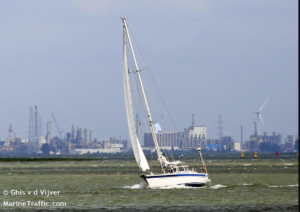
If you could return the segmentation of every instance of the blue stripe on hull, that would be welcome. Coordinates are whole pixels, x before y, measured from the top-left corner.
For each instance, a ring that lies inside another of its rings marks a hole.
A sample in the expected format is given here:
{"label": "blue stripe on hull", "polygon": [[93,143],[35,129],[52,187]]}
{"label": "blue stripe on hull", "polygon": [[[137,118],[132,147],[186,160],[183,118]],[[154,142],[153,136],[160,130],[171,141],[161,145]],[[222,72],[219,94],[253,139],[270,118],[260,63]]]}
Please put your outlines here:
{"label": "blue stripe on hull", "polygon": [[205,177],[207,176],[204,174],[178,174],[176,175],[165,175],[151,176],[146,176],[146,178],[156,178],[171,177],[175,177],[190,176]]}

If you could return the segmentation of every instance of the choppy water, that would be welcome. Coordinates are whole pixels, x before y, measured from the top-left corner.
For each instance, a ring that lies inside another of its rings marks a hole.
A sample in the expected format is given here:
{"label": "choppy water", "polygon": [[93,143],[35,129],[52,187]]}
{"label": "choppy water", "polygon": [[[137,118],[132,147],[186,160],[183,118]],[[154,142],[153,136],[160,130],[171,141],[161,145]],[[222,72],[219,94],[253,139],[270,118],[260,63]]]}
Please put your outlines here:
{"label": "choppy water", "polygon": [[[206,160],[210,181],[208,186],[200,188],[191,188],[183,186],[172,186],[150,189],[138,175],[138,168],[132,156],[97,156],[104,160],[72,162],[74,161],[60,162],[12,162],[0,163],[0,209],[9,211],[24,210],[40,210],[68,211],[83,210],[90,211],[94,210],[117,211],[183,211],[282,211],[298,211],[298,157],[294,154],[288,154],[275,157],[271,155],[260,155],[258,159],[247,158],[241,159],[238,155],[221,154],[217,155],[203,155]],[[37,206],[30,207],[18,206],[3,206],[3,201],[16,202],[37,201],[56,202],[65,202],[66,206],[57,207]],[[54,196],[34,195],[28,195],[28,191],[39,191],[47,188],[52,191],[60,191],[59,195]],[[184,160],[192,167],[199,167],[199,160],[196,155],[187,155]],[[24,191],[26,195],[12,195],[10,190]],[[3,194],[4,190],[10,191],[8,195]],[[153,166],[157,168],[157,163],[152,163]]]}

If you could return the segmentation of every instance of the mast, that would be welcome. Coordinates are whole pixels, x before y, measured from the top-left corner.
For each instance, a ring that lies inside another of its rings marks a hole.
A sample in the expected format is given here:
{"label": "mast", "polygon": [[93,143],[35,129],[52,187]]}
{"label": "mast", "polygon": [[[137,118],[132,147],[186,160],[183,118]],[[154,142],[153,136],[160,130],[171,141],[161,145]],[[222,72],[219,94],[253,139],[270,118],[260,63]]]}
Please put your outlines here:
{"label": "mast", "polygon": [[125,28],[123,28],[123,76],[124,90],[125,104],[127,119],[129,133],[132,146],[132,147],[136,161],[141,170],[141,171],[145,171],[150,170],[150,168],[144,153],[139,143],[134,122],[134,117],[132,103],[131,92],[129,78],[129,73],[127,59],[127,50],[126,46],[127,40],[126,38],[127,34]]}
{"label": "mast", "polygon": [[161,167],[162,171],[163,170],[162,159],[160,152],[159,146],[157,140],[154,129],[153,122],[148,104],[145,93],[140,73],[141,70],[139,70],[138,66],[134,52],[132,45],[132,44],[127,26],[126,21],[126,17],[122,18],[121,18],[123,22],[123,25],[127,34],[127,36],[129,43],[132,55],[133,55],[134,62],[137,76],[138,76],[139,82],[143,96],[146,107],[148,117],[149,121],[150,129],[155,146],[156,151],[158,156]]}

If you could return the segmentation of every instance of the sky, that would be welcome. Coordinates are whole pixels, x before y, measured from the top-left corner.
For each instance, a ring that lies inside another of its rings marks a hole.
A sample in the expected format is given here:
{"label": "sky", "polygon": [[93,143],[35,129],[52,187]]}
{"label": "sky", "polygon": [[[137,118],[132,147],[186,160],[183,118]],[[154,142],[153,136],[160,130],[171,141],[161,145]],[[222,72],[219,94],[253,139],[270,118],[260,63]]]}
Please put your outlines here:
{"label": "sky", "polygon": [[[247,140],[254,132],[254,123],[257,117],[253,112],[258,110],[268,98],[269,100],[261,112],[265,126],[260,123],[260,132],[282,134],[284,140],[287,134],[294,134],[298,132],[298,87],[298,0],[292,0],[243,0],[216,1],[196,0],[147,0],[143,1],[133,0],[63,0],[32,0],[28,1],[0,0],[0,140],[5,140],[8,135],[8,128],[11,123],[15,134],[28,140],[29,122],[29,108],[37,106],[42,122],[42,132],[45,136],[47,122],[53,122],[52,112],[61,131],[70,132],[72,126],[92,130],[97,140],[104,140],[115,136],[124,138],[129,137],[128,132],[124,99],[122,65],[122,37],[123,29],[120,17],[126,16],[129,27],[148,66],[176,127],[180,131],[190,126],[192,114],[195,114],[195,126],[207,126],[207,138],[218,138],[219,114],[222,114],[222,134],[233,137],[236,142],[241,140],[241,126],[243,126],[243,141]],[[161,124],[162,131],[173,131],[169,124]],[[59,135],[53,124],[53,135]]]}

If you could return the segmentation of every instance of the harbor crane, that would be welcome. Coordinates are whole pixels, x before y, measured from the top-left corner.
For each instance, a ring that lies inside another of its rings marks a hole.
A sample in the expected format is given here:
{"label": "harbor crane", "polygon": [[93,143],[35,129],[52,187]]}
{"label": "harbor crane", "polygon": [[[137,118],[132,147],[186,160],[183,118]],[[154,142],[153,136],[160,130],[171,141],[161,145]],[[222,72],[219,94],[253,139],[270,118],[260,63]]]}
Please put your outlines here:
{"label": "harbor crane", "polygon": [[54,120],[55,124],[60,136],[61,141],[62,139],[61,133],[64,132],[62,131],[64,130],[60,131],[54,116],[53,113],[51,113]]}

